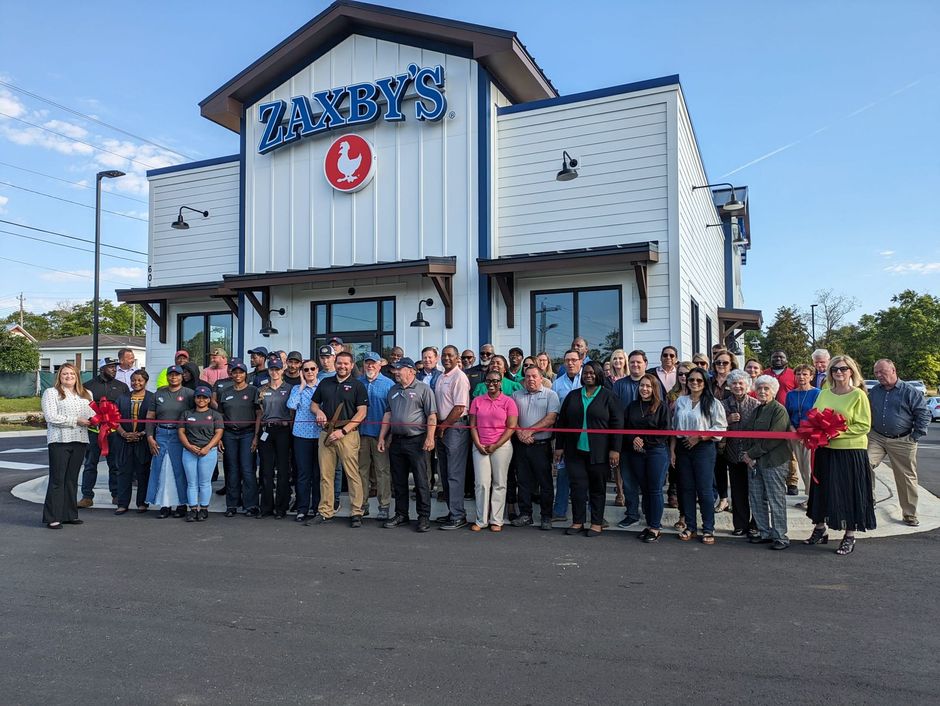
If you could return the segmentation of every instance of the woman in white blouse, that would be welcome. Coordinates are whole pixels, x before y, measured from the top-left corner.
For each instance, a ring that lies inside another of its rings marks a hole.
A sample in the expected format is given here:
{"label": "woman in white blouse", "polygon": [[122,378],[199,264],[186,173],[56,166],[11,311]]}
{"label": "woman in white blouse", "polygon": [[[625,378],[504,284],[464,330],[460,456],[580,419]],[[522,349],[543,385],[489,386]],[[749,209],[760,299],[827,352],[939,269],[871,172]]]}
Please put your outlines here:
{"label": "woman in white blouse", "polygon": [[49,529],[61,529],[63,524],[81,524],[82,520],[78,519],[77,496],[78,475],[82,467],[88,440],[87,432],[88,420],[94,415],[90,405],[93,396],[83,388],[77,369],[72,364],[64,364],[57,371],[54,385],[45,391],[41,399],[41,406],[47,426],[47,437],[49,460],[49,477],[43,512],[43,521]]}

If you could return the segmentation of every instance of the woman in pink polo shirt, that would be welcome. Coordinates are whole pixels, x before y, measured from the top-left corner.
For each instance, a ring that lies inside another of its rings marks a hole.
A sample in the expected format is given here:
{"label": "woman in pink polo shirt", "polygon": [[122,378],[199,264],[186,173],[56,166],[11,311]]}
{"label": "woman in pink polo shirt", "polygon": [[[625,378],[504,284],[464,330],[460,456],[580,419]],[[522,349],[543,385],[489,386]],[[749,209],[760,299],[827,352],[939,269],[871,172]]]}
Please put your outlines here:
{"label": "woman in pink polo shirt", "polygon": [[518,422],[518,409],[512,398],[504,394],[501,389],[502,377],[498,371],[490,370],[485,377],[486,394],[474,398],[470,407],[470,431],[473,444],[473,458],[475,473],[476,522],[471,526],[471,530],[479,532],[489,524],[491,531],[498,532],[502,529],[507,489],[507,481],[512,452],[510,441]]}

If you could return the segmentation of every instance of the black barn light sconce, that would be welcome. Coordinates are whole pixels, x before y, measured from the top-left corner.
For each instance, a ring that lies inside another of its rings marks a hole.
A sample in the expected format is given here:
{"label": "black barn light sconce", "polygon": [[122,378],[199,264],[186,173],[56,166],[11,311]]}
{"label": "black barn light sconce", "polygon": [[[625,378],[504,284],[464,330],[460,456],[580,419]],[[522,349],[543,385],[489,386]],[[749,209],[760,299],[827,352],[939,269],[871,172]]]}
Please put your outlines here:
{"label": "black barn light sconce", "polygon": [[258,333],[263,337],[269,337],[272,335],[276,335],[280,332],[273,326],[270,318],[270,314],[277,313],[282,316],[286,314],[286,309],[282,307],[275,309],[270,309],[267,318],[262,323],[262,327]]}
{"label": "black barn light sconce", "polygon": [[428,298],[419,300],[419,306],[416,319],[410,323],[410,327],[429,327],[430,325],[428,321],[423,317],[422,306],[433,306],[434,303],[432,298]]}
{"label": "black barn light sconce", "polygon": [[576,168],[579,163],[577,159],[572,159],[567,151],[563,151],[563,160],[562,169],[557,173],[556,178],[557,181],[569,181],[577,178],[578,174]]}
{"label": "black barn light sconce", "polygon": [[717,183],[715,184],[708,184],[700,186],[693,186],[692,189],[693,192],[698,189],[707,188],[712,188],[722,186],[728,186],[731,190],[731,194],[729,200],[721,206],[722,210],[731,213],[736,212],[745,208],[745,204],[737,199],[735,190],[741,187],[735,187],[730,183]]}
{"label": "black barn light sconce", "polygon": [[204,211],[186,206],[180,206],[178,217],[171,225],[172,228],[180,230],[185,230],[189,228],[189,224],[184,221],[182,214],[183,208],[200,214],[206,219],[209,215],[209,211]]}

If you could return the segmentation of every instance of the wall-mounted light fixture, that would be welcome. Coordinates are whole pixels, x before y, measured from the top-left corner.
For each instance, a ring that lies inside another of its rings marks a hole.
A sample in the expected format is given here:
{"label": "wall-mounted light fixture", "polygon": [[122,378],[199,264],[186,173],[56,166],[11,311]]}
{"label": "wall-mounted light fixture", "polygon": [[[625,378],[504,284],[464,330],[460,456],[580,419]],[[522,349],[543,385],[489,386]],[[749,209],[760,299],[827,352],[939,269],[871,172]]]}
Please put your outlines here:
{"label": "wall-mounted light fixture", "polygon": [[280,332],[271,324],[270,314],[277,313],[282,316],[286,314],[286,309],[282,307],[275,309],[269,309],[268,316],[262,323],[262,327],[258,333],[263,337],[268,337],[272,335],[276,335]]}
{"label": "wall-mounted light fixture", "polygon": [[410,323],[410,327],[428,327],[431,325],[423,318],[422,306],[433,306],[433,298],[428,298],[419,300],[419,306],[416,319]]}
{"label": "wall-mounted light fixture", "polygon": [[184,221],[182,214],[183,209],[190,210],[200,214],[205,218],[209,217],[209,212],[200,210],[186,206],[180,206],[178,217],[170,226],[175,229],[184,230],[189,228],[189,224]]}
{"label": "wall-mounted light fixture", "polygon": [[735,187],[730,183],[717,183],[715,184],[708,184],[700,186],[693,186],[692,189],[693,192],[698,189],[707,188],[712,188],[722,186],[728,186],[731,190],[731,195],[728,201],[721,206],[722,210],[729,212],[735,212],[745,208],[744,202],[737,200],[735,190],[741,187]]}
{"label": "wall-mounted light fixture", "polygon": [[[732,243],[736,245],[748,245],[749,243],[748,239],[742,236],[737,217],[732,216],[730,221],[732,236]],[[721,223],[717,224],[706,224],[705,228],[722,227],[726,224]]]}
{"label": "wall-mounted light fixture", "polygon": [[577,178],[578,174],[576,168],[579,163],[577,159],[572,159],[567,151],[563,151],[563,160],[562,169],[557,173],[556,178],[557,181],[569,181]]}

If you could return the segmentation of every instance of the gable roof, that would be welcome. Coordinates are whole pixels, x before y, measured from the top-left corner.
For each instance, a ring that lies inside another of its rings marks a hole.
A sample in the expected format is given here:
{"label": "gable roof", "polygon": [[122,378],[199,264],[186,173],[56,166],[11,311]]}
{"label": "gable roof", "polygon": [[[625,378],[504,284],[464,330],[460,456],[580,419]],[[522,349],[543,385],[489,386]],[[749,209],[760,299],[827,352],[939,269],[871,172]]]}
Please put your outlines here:
{"label": "gable roof", "polygon": [[199,103],[201,115],[236,132],[240,132],[240,120],[244,107],[286,80],[301,62],[309,63],[352,34],[385,38],[389,36],[406,44],[409,37],[419,42],[460,49],[487,69],[501,90],[512,103],[556,97],[558,93],[514,32],[417,13],[348,0],[338,0],[333,4]]}

